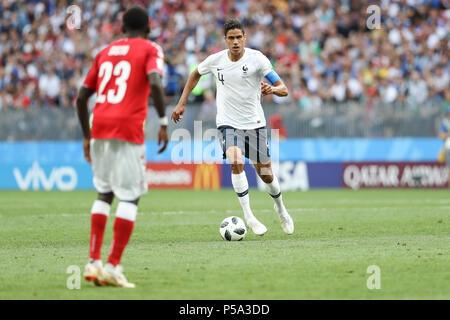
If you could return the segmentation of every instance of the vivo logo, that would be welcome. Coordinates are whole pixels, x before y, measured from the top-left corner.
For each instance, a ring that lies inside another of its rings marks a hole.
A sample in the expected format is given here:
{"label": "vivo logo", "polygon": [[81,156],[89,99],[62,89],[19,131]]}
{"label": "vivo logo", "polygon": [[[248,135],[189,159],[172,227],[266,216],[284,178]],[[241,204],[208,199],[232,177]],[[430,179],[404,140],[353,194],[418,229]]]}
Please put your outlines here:
{"label": "vivo logo", "polygon": [[48,177],[38,162],[34,162],[24,176],[18,168],[14,168],[13,173],[20,190],[40,190],[42,185],[43,190],[51,190],[56,187],[57,190],[66,191],[74,190],[77,184],[78,177],[76,171],[71,167],[66,166],[62,167],[53,168]]}

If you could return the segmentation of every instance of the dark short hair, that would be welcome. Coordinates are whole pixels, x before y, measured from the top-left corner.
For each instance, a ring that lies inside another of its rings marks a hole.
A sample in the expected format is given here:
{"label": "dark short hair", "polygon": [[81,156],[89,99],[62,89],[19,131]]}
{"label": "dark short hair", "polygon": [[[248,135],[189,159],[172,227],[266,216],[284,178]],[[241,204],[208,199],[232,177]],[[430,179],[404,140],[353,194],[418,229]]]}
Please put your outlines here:
{"label": "dark short hair", "polygon": [[231,18],[226,20],[223,27],[224,35],[226,36],[228,31],[234,29],[240,29],[244,35],[245,33],[244,28],[240,21],[234,18]]}
{"label": "dark short hair", "polygon": [[123,25],[127,31],[140,31],[149,32],[149,16],[146,10],[139,6],[133,6],[132,8],[128,9],[125,13],[123,17]]}

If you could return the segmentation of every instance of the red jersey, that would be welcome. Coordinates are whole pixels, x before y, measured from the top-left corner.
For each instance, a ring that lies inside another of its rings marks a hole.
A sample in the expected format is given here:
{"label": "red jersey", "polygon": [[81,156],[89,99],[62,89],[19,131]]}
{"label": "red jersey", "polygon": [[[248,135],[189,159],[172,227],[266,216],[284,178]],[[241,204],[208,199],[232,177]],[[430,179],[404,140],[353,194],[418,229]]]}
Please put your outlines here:
{"label": "red jersey", "polygon": [[97,96],[92,120],[91,137],[97,139],[118,139],[138,144],[144,144],[144,125],[147,115],[148,98],[151,91],[147,75],[152,72],[159,72],[162,76],[163,70],[163,52],[160,46],[153,42],[142,38],[126,38],[114,42],[98,53],[84,82],[84,86],[96,91]]}

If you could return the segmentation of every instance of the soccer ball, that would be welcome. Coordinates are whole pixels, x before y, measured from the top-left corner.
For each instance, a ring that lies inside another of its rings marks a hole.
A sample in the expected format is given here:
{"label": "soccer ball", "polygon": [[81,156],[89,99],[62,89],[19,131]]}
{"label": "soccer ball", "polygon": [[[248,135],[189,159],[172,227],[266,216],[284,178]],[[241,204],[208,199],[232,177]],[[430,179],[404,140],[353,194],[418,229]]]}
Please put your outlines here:
{"label": "soccer ball", "polygon": [[223,239],[229,241],[240,241],[244,239],[246,235],[247,231],[244,221],[240,218],[235,216],[231,216],[224,219],[220,226],[220,233]]}

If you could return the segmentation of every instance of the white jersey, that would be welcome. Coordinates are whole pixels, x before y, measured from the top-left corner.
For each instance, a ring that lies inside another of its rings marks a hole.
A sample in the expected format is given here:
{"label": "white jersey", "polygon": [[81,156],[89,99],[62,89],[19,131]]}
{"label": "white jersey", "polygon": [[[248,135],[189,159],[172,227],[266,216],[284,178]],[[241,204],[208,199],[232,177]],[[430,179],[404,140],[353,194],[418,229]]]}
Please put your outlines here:
{"label": "white jersey", "polygon": [[246,48],[244,54],[237,62],[232,62],[228,56],[228,49],[219,52],[211,55],[198,65],[198,72],[202,75],[210,73],[214,74],[216,81],[217,94],[216,98],[217,108],[217,112],[216,121],[217,127],[224,125],[232,126],[237,129],[253,129],[265,126],[266,122],[263,110],[261,104],[261,82],[264,77],[272,71],[272,66],[269,60],[260,51]]}

